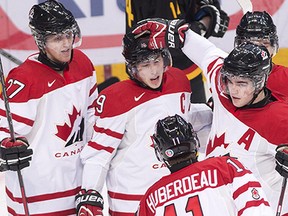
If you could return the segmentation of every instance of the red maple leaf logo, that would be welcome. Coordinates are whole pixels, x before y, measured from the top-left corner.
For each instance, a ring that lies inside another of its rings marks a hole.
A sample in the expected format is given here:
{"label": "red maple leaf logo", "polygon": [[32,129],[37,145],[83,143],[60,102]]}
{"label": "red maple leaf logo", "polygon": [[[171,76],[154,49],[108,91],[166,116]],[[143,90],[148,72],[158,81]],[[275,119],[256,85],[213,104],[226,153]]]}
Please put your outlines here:
{"label": "red maple leaf logo", "polygon": [[71,116],[69,113],[70,127],[66,122],[65,124],[61,126],[57,125],[57,127],[58,133],[56,135],[60,138],[65,141],[67,141],[68,138],[71,133],[75,121],[80,114],[80,110],[79,113],[76,108],[73,105],[73,110]]}
{"label": "red maple leaf logo", "polygon": [[225,133],[224,133],[219,137],[218,138],[216,134],[213,140],[213,144],[211,139],[210,138],[208,143],[207,146],[206,151],[206,155],[208,155],[217,147],[221,147],[219,146],[224,145],[225,150],[228,146],[228,143],[225,143]]}

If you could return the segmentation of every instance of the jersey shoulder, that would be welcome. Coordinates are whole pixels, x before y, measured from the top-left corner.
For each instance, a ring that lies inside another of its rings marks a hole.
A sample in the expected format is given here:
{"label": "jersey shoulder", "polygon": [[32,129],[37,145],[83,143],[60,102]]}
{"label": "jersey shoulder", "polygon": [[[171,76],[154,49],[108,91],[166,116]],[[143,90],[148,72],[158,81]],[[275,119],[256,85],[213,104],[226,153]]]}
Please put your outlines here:
{"label": "jersey shoulder", "polygon": [[[129,111],[134,107],[139,105],[144,102],[143,97],[149,94],[149,90],[139,86],[134,81],[130,80],[126,80],[117,82],[101,91],[98,97],[97,101],[97,105],[98,109],[96,109],[96,114],[103,117],[114,116],[122,114]],[[136,98],[140,96],[142,100]]]}
{"label": "jersey shoulder", "polygon": [[87,55],[82,52],[81,50],[75,49],[73,51],[73,56],[72,60],[69,64],[69,70],[73,69],[74,71],[75,69],[76,73],[82,74],[91,75],[92,72],[93,74],[94,68],[94,67],[91,61],[87,56]]}
{"label": "jersey shoulder", "polygon": [[170,68],[164,73],[163,82],[163,91],[173,91],[178,92],[180,91],[191,92],[190,82],[189,80],[183,71],[177,68],[172,67],[168,67]]}

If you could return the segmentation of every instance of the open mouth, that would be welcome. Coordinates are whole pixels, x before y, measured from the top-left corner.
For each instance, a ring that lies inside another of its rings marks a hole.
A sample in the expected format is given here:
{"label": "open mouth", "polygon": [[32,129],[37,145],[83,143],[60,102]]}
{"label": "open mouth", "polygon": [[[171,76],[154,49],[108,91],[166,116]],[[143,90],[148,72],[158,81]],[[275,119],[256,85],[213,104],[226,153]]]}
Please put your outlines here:
{"label": "open mouth", "polygon": [[150,79],[151,81],[155,81],[159,79],[159,76],[155,77],[157,78]]}

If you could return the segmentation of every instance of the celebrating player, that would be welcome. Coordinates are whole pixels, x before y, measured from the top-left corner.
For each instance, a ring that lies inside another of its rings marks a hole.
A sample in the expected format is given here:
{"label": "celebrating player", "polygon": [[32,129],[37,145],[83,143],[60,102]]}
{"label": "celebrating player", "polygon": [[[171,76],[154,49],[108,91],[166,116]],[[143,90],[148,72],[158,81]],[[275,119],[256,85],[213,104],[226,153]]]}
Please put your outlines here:
{"label": "celebrating player", "polygon": [[[243,43],[233,49],[228,56],[209,41],[190,30],[188,25],[178,20],[169,21],[161,19],[151,19],[142,21],[133,31],[136,35],[150,31],[150,39],[147,44],[152,48],[157,44],[157,46],[168,46],[172,44],[179,48],[183,47],[182,51],[202,69],[210,85],[214,102],[213,121],[208,143],[206,149],[206,157],[224,155],[228,153],[232,156],[237,158],[247,167],[251,170],[261,183],[271,206],[275,212],[278,207],[278,201],[281,189],[282,178],[275,169],[275,150],[277,146],[288,143],[288,130],[287,126],[288,120],[288,104],[271,92],[266,86],[266,82],[271,69],[271,59],[270,54],[266,48],[252,43]],[[288,205],[284,205],[282,210],[284,215],[288,213]],[[173,24],[173,30],[166,34],[166,30],[171,28],[170,24]],[[284,200],[288,198],[288,193],[286,189]],[[285,169],[287,167],[282,164],[281,168]],[[283,159],[278,161],[283,163]]]}
{"label": "celebrating player", "polygon": [[[24,211],[18,179],[16,171],[21,170],[30,215],[75,215],[76,211],[75,204],[75,196],[80,190],[82,175],[82,166],[79,155],[83,147],[91,137],[95,120],[95,103],[97,95],[96,75],[91,61],[79,50],[73,49],[81,39],[80,29],[71,12],[58,2],[51,0],[33,6],[29,13],[29,25],[40,52],[29,56],[23,64],[9,72],[6,81],[7,93],[11,110],[16,138],[15,142],[9,138],[8,124],[5,118],[5,109],[2,97],[0,105],[1,114],[0,129],[0,169],[5,172],[8,211],[9,215],[24,215]],[[32,160],[30,158],[33,150]]]}
{"label": "celebrating player", "polygon": [[251,216],[271,216],[272,212],[264,192],[259,182],[252,173],[243,166],[240,162],[233,158],[225,156],[221,157],[215,157],[198,162],[197,159],[199,144],[198,138],[191,124],[186,122],[182,117],[176,115],[167,117],[157,122],[155,133],[153,136],[154,149],[158,159],[166,164],[172,174],[161,178],[159,181],[149,188],[140,203],[137,215],[142,216],[164,215],[165,216],[181,215],[181,216],[193,214],[199,216],[203,215],[208,216],[213,216],[217,215],[226,216],[234,215]]}
{"label": "celebrating player", "polygon": [[[81,156],[84,166],[82,190],[76,199],[78,214],[91,211],[95,214],[103,209],[100,195],[105,179],[108,191],[109,211],[110,215],[134,215],[140,200],[148,187],[164,175],[170,172],[163,163],[159,163],[155,157],[151,137],[155,125],[158,120],[168,115],[180,114],[198,125],[194,127],[196,131],[211,125],[211,109],[204,104],[198,106],[189,104],[191,91],[189,81],[183,72],[178,69],[171,67],[171,57],[168,49],[161,49],[151,50],[147,48],[146,43],[149,38],[144,34],[136,38],[130,32],[124,36],[123,43],[124,48],[123,53],[127,64],[129,80],[119,82],[103,90],[98,96],[96,110],[97,120],[94,128],[95,132],[93,138],[83,150]],[[94,203],[88,201],[92,196],[95,201]]]}
{"label": "celebrating player", "polygon": [[[126,0],[126,32],[129,32],[138,21],[148,18],[153,18],[158,17],[168,19],[177,19],[175,18],[184,19],[190,23],[192,29],[202,36],[209,37],[223,37],[223,36],[227,30],[229,22],[229,17],[221,8],[218,0],[163,0]],[[185,56],[181,50],[169,49],[173,60],[173,67],[179,68],[185,72],[190,81],[190,85],[193,93],[191,96],[191,102],[197,103],[202,102],[206,102],[205,89],[202,72],[190,59]]]}
{"label": "celebrating player", "polygon": [[[239,25],[238,25],[236,30],[235,47],[244,42],[250,42],[263,45],[267,48],[271,56],[271,57],[275,56],[278,51],[279,45],[276,26],[274,24],[271,16],[265,11],[256,11],[252,12],[247,12],[242,18]],[[286,80],[288,80],[288,71],[287,67],[279,65],[272,63],[272,67],[267,84],[267,88],[271,90],[275,94],[277,94],[285,99],[288,95],[288,89],[286,85]]]}

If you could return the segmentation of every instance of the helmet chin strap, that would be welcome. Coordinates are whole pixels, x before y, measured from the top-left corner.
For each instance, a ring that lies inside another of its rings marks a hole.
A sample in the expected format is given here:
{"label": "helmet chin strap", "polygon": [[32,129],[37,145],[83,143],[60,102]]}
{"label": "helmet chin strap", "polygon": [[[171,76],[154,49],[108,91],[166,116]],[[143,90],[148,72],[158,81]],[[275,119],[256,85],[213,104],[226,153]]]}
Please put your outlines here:
{"label": "helmet chin strap", "polygon": [[242,107],[249,106],[252,104],[253,104],[253,103],[258,96],[261,92],[263,89],[263,88],[256,93],[254,91],[253,97],[249,103],[246,105]]}
{"label": "helmet chin strap", "polygon": [[238,107],[238,109],[242,109],[249,108],[254,105],[253,104],[253,103],[260,93],[263,91],[265,92],[265,88],[264,87],[256,93],[254,93],[253,97],[250,101],[250,102],[245,105],[241,107]]}
{"label": "helmet chin strap", "polygon": [[[47,54],[43,53],[44,52],[40,50],[40,52],[38,58],[39,61],[46,65],[54,70],[59,72],[60,71],[64,71],[67,67],[69,63],[69,62],[67,62],[63,63],[54,61],[49,58],[48,58]],[[71,61],[73,57],[73,49],[72,52],[70,61],[71,63]]]}

